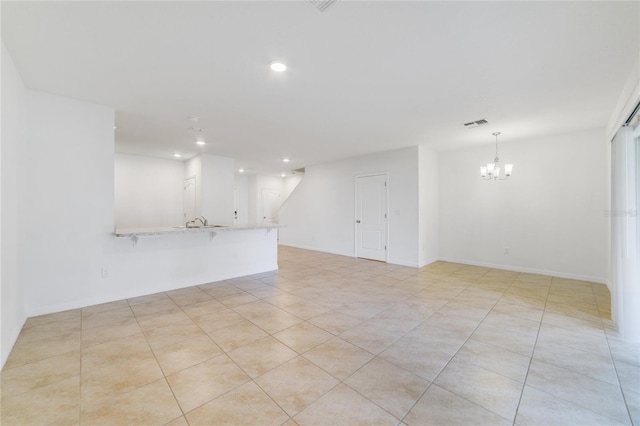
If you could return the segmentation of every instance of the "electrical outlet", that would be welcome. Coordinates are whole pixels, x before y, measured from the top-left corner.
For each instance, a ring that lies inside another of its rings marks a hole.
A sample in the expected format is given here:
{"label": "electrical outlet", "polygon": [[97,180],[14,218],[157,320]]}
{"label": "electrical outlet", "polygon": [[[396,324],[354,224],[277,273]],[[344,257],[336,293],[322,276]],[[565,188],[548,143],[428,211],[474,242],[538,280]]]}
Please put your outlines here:
{"label": "electrical outlet", "polygon": [[108,278],[109,276],[109,272],[107,268],[102,268],[101,271],[101,278]]}
{"label": "electrical outlet", "polygon": [[509,255],[510,253],[510,248],[506,248],[505,247],[504,252],[505,255]]}

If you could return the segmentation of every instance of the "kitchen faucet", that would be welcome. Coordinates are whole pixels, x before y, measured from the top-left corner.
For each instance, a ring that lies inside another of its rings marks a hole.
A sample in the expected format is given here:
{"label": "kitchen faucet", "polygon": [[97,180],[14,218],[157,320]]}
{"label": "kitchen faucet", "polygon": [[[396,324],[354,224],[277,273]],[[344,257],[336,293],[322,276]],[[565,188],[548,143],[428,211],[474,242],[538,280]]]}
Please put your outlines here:
{"label": "kitchen faucet", "polygon": [[203,216],[199,217],[198,217],[186,223],[186,226],[187,228],[192,227],[199,227],[196,222],[196,221],[200,221],[201,225],[199,226],[208,226],[208,220]]}

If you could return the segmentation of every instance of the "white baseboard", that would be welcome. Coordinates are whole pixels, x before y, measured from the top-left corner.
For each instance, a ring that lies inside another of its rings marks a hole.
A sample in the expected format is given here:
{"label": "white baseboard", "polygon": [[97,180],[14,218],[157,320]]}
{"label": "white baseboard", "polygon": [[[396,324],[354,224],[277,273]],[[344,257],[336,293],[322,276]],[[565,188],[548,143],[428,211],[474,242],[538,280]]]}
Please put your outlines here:
{"label": "white baseboard", "polygon": [[420,268],[431,264],[441,259],[437,258],[439,257],[435,257],[424,260],[421,260],[418,266]]}
{"label": "white baseboard", "polygon": [[495,264],[486,262],[479,262],[471,260],[441,257],[437,260],[448,262],[466,264],[468,265],[485,267],[495,269],[499,269],[517,272],[530,273],[569,279],[585,281],[608,285],[607,279],[602,277],[596,277],[584,275],[567,273],[563,272],[546,270],[508,265]]}

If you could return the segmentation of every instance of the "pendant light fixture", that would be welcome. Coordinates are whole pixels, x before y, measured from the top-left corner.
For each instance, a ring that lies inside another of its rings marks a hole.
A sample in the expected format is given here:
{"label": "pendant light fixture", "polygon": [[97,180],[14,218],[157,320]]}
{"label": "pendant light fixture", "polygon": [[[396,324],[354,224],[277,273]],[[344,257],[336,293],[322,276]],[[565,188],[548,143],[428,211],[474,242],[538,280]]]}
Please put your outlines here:
{"label": "pendant light fixture", "polygon": [[496,150],[495,157],[493,163],[488,163],[480,168],[481,173],[481,177],[486,180],[505,180],[509,178],[512,174],[513,164],[504,164],[504,177],[500,177],[501,168],[498,153],[498,136],[502,133],[498,132],[493,133],[496,139]]}

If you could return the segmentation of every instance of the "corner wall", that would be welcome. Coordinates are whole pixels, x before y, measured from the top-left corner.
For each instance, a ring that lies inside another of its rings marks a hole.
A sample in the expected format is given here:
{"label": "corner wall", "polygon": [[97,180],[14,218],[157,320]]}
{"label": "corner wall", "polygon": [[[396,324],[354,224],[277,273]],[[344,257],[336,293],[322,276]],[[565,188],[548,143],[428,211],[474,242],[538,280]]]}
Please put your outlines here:
{"label": "corner wall", "polygon": [[419,231],[420,236],[419,243],[419,266],[424,266],[438,260],[439,254],[439,214],[438,210],[439,186],[438,159],[438,153],[424,146],[419,146]]}
{"label": "corner wall", "polygon": [[0,342],[0,368],[4,365],[26,319],[24,307],[24,291],[18,276],[18,256],[17,252],[18,238],[18,210],[19,180],[18,175],[19,147],[24,144],[24,130],[26,123],[25,88],[9,52],[2,42],[1,49],[1,107],[0,170],[0,259],[0,313],[1,317]]}
{"label": "corner wall", "polygon": [[418,225],[418,147],[411,147],[324,164],[305,167],[305,176],[280,209],[280,223],[285,226],[280,229],[280,244],[350,256],[355,256],[355,176],[373,173],[388,173],[389,208],[388,229],[389,240],[388,249],[388,263],[417,266],[419,262],[418,249],[419,230]]}
{"label": "corner wall", "polygon": [[440,194],[439,199],[440,237],[440,259],[450,261],[546,274],[603,283],[607,281],[608,250],[607,183],[610,168],[606,162],[605,129],[600,128],[565,135],[510,143],[506,137],[500,143],[501,161],[514,164],[513,176],[509,180],[495,182],[485,181],[480,177],[479,168],[494,157],[494,146],[439,153]]}

